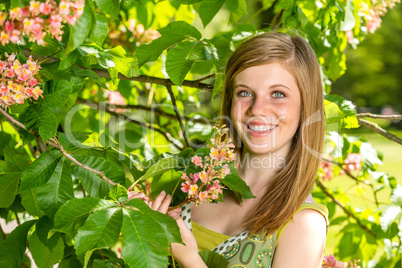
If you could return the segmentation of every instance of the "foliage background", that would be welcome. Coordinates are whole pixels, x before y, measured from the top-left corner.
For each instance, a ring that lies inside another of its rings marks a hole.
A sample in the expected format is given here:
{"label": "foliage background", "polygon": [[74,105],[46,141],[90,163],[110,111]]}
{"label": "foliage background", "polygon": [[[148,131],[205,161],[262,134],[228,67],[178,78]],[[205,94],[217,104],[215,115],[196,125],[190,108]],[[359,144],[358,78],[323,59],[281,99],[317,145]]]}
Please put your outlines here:
{"label": "foliage background", "polygon": [[[199,147],[209,139],[212,129],[209,121],[218,115],[224,61],[229,53],[245,38],[261,30],[280,29],[285,32],[292,28],[308,39],[321,63],[326,86],[327,142],[326,166],[318,173],[314,198],[329,207],[331,224],[326,255],[332,254],[344,261],[360,259],[362,267],[401,267],[401,221],[402,191],[400,187],[399,169],[391,169],[388,175],[381,168],[383,157],[360,135],[368,132],[356,130],[360,124],[381,132],[379,125],[370,125],[360,112],[380,113],[384,105],[391,105],[395,113],[400,112],[401,33],[401,5],[397,4],[385,17],[382,26],[373,34],[368,33],[370,19],[364,7],[374,10],[384,3],[389,4],[395,1],[310,1],[294,0],[264,1],[222,0],[127,1],[86,0],[84,14],[76,26],[66,25],[60,42],[47,35],[45,48],[25,39],[26,44],[0,46],[0,52],[17,53],[21,62],[30,54],[42,61],[43,99],[29,101],[2,111],[0,158],[0,215],[7,222],[18,220],[19,227],[9,234],[2,232],[0,243],[0,264],[11,264],[15,267],[30,265],[24,253],[27,239],[36,265],[45,268],[59,262],[59,267],[100,266],[160,267],[168,264],[168,244],[179,240],[176,224],[168,218],[151,211],[141,202],[127,201],[127,188],[135,181],[143,182],[144,176],[151,178],[152,197],[162,189],[175,194],[177,204],[184,198],[176,191],[182,166],[172,159],[186,147]],[[401,150],[369,134],[366,138],[388,151],[384,159],[398,156]],[[394,132],[400,121],[370,119],[400,136],[400,132]],[[360,155],[359,169],[350,170],[345,163],[351,153]],[[30,4],[24,1],[2,1],[1,9],[5,11]],[[357,104],[358,115],[347,98]],[[354,38],[348,42],[346,32],[352,33]],[[152,241],[161,241],[158,246],[152,245]],[[48,253],[45,259],[40,251]],[[19,121],[23,127],[15,127]],[[160,28],[161,38],[156,32]]]}

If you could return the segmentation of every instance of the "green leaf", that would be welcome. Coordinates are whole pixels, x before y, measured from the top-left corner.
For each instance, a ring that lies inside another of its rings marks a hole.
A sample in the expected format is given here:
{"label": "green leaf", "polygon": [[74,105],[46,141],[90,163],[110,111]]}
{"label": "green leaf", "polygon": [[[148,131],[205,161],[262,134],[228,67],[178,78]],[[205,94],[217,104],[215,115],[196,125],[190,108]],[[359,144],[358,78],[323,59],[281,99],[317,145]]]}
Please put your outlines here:
{"label": "green leaf", "polygon": [[95,19],[96,19],[94,25],[93,29],[90,35],[89,39],[91,42],[95,42],[97,45],[102,46],[105,39],[106,39],[108,32],[108,24],[107,19],[104,15],[98,14],[96,14]]}
{"label": "green leaf", "polygon": [[90,214],[95,212],[99,210],[111,208],[118,206],[113,202],[94,197],[88,197],[80,199],[72,199],[63,204],[57,212],[55,216],[54,227],[57,230],[64,233],[71,233],[73,232],[83,225],[86,220]]}
{"label": "green leaf", "polygon": [[[70,53],[80,46],[85,41],[89,34],[91,27],[92,23],[92,19],[91,8],[86,4],[84,8],[84,11],[82,15],[77,22],[75,26],[69,25],[70,30],[69,34],[69,38],[67,46],[64,52],[63,53],[61,58],[64,58]],[[103,2],[107,2],[109,1],[105,1]]]}
{"label": "green leaf", "polygon": [[48,150],[41,154],[23,173],[22,177],[19,191],[21,192],[36,187],[43,185],[49,180],[54,172],[56,167],[58,163],[62,157],[62,153],[56,149],[52,151]]}
{"label": "green leaf", "polygon": [[41,241],[51,252],[57,244],[62,233],[50,231],[52,230],[54,224],[52,220],[46,215],[44,215],[37,221],[35,230],[40,241]]}
{"label": "green leaf", "polygon": [[108,194],[108,197],[115,201],[119,202],[120,203],[127,202],[128,200],[128,196],[127,189],[123,186],[119,184],[112,188]]}
{"label": "green leaf", "polygon": [[197,3],[203,1],[201,0],[179,0],[180,3],[183,4],[189,5],[192,4]]}
{"label": "green leaf", "polygon": [[230,11],[234,17],[235,21],[233,22],[237,23],[238,20],[245,14],[247,14],[247,4],[245,0],[225,0],[225,4],[226,6]]}
{"label": "green leaf", "polygon": [[44,103],[49,107],[57,107],[62,105],[66,103],[68,99],[68,97],[72,92],[72,86],[70,82],[65,80],[59,80],[57,81],[51,81],[50,86],[49,88],[48,86],[48,90],[49,91],[44,94]]}
{"label": "green leaf", "polygon": [[17,193],[19,181],[22,175],[22,173],[29,164],[28,156],[25,154],[20,154],[15,150],[5,147],[3,151],[4,155],[5,161],[0,161],[0,208],[6,208],[10,206],[13,202]]}
{"label": "green leaf", "polygon": [[167,158],[163,158],[151,166],[141,178],[141,180],[144,180],[155,176],[163,173],[169,170],[174,168],[179,167],[179,162],[177,158],[171,157]]}
{"label": "green leaf", "polygon": [[116,19],[118,19],[118,17],[120,9],[120,1],[118,0],[95,0],[95,1],[97,5],[103,13],[107,14]]}
{"label": "green leaf", "polygon": [[97,211],[90,215],[83,226],[78,229],[78,233],[75,237],[75,247],[77,256],[83,256],[88,251],[92,249],[97,249],[109,247],[113,246],[116,242],[119,236],[122,224],[122,209],[119,207],[113,207],[115,208],[104,209]]}
{"label": "green leaf", "polygon": [[202,43],[198,42],[185,41],[178,44],[173,48],[169,50],[167,57],[166,64],[166,71],[173,82],[177,85],[181,85],[187,74],[190,70],[192,66],[195,61],[206,60],[204,49]]}
{"label": "green leaf", "polygon": [[45,106],[39,104],[35,104],[30,106],[27,110],[25,114],[25,124],[28,129],[34,129],[39,128],[39,133],[42,139],[46,141],[51,138],[56,134],[57,126],[57,119],[54,113],[50,109]]}
{"label": "green leaf", "polygon": [[37,189],[35,188],[31,188],[31,189],[24,191],[23,190],[20,194],[21,198],[21,203],[29,214],[33,216],[37,216],[39,217],[43,216],[43,212],[39,207],[37,199]]}
{"label": "green leaf", "polygon": [[65,70],[69,68],[73,64],[74,64],[77,59],[78,55],[78,52],[76,51],[72,51],[74,52],[70,53],[65,57],[61,59],[59,66],[59,70]]}
{"label": "green leaf", "polygon": [[204,251],[200,251],[199,254],[204,262],[207,266],[208,267],[227,267],[229,263],[229,261],[225,259],[226,258],[213,251],[207,250],[202,250]]}
{"label": "green leaf", "polygon": [[173,197],[172,201],[172,205],[178,204],[186,198],[186,194],[180,190],[182,179],[181,181],[181,177],[182,171],[168,170],[159,177],[157,176],[152,180],[151,191],[152,196],[153,200],[163,189],[167,194],[169,194]]}
{"label": "green leaf", "polygon": [[205,28],[211,21],[222,7],[225,1],[226,0],[203,0],[199,8],[198,12],[204,27]]}
{"label": "green leaf", "polygon": [[74,150],[75,149],[85,147],[85,146],[81,144],[88,139],[88,137],[92,134],[89,132],[69,132],[65,133],[58,133],[58,138],[60,143],[66,151]]}
{"label": "green leaf", "polygon": [[[115,164],[104,159],[99,157],[79,155],[72,156],[79,161],[79,162],[96,170],[104,172],[105,176],[112,181],[118,183],[123,183],[125,180],[125,173],[120,167]],[[90,196],[103,197],[110,191],[111,185],[94,173],[88,170],[74,164],[74,168],[77,176],[83,184],[84,188]]]}
{"label": "green leaf", "polygon": [[189,37],[195,37],[198,41],[202,37],[200,32],[193,26],[183,21],[175,21],[170,23],[165,27],[158,30],[161,33],[161,37],[152,41],[151,43],[147,44],[143,44],[137,48],[136,52],[136,56],[138,60],[138,65],[140,67],[147,62],[156,60],[164,50],[177,43]]}
{"label": "green leaf", "polygon": [[336,95],[326,95],[324,102],[325,106],[326,124],[326,131],[337,131],[343,128],[355,128],[359,127],[359,125],[356,116],[355,106],[349,101],[340,96]]}
{"label": "green leaf", "polygon": [[347,0],[346,3],[345,12],[345,16],[344,21],[341,21],[340,26],[340,31],[346,31],[351,30],[355,27],[356,23],[353,10],[353,1],[351,0]]}
{"label": "green leaf", "polygon": [[8,234],[7,238],[4,242],[0,243],[0,267],[20,267],[20,263],[22,262],[24,253],[27,245],[26,241],[27,235],[31,227],[35,224],[36,220],[31,220],[25,222],[19,226],[14,229],[10,234]]}
{"label": "green leaf", "polygon": [[10,3],[10,10],[18,7],[24,7],[29,6],[29,1],[27,0],[11,0]]}
{"label": "green leaf", "polygon": [[[170,243],[181,243],[180,234],[177,224],[172,218],[164,214],[152,210],[142,201],[134,199],[129,201],[124,209],[122,230],[123,236],[123,250],[122,254],[126,263],[133,267],[147,267],[151,268],[156,267],[165,267],[168,263],[167,257],[169,254],[168,248]],[[127,208],[132,206],[134,209]]]}
{"label": "green leaf", "polygon": [[63,157],[58,163],[53,173],[50,178],[46,184],[38,188],[37,196],[38,204],[41,209],[46,212],[47,215],[52,216],[54,215],[59,207],[67,201],[74,198],[73,184],[71,174],[71,170],[70,161]]}
{"label": "green leaf", "polygon": [[100,53],[100,56],[99,61],[102,66],[101,60],[104,55],[107,59],[114,61],[114,66],[112,66],[116,68],[116,71],[121,73],[127,77],[129,78],[135,76],[139,76],[138,63],[136,58],[128,57],[126,56],[126,52],[123,47],[119,46],[117,46],[112,49],[106,50],[102,53]]}
{"label": "green leaf", "polygon": [[52,268],[54,264],[58,262],[62,259],[64,252],[64,244],[61,236],[59,236],[55,247],[51,250],[44,245],[39,239],[36,230],[31,236],[29,240],[30,250],[35,263],[39,267],[45,267]]}
{"label": "green leaf", "polygon": [[228,174],[222,181],[222,183],[235,193],[241,203],[241,198],[250,199],[255,198],[255,197],[252,193],[249,187],[244,181],[243,179],[236,174],[231,173],[233,174]]}

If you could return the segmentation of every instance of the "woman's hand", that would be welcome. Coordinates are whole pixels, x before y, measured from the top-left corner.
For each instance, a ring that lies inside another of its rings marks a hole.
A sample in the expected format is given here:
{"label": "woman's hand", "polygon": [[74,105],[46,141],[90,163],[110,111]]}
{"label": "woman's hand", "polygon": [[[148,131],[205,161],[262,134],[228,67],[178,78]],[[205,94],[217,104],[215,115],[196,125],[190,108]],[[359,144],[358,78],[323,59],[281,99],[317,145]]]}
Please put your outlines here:
{"label": "woman's hand", "polygon": [[176,260],[177,260],[181,267],[202,268],[207,267],[203,261],[198,253],[198,248],[196,240],[193,234],[189,228],[185,224],[183,220],[180,216],[181,208],[177,208],[167,213],[171,200],[171,196],[162,191],[155,199],[152,203],[152,201],[148,202],[148,205],[154,210],[168,215],[175,219],[180,229],[181,236],[183,241],[185,245],[177,243],[172,243],[171,246],[172,254]]}

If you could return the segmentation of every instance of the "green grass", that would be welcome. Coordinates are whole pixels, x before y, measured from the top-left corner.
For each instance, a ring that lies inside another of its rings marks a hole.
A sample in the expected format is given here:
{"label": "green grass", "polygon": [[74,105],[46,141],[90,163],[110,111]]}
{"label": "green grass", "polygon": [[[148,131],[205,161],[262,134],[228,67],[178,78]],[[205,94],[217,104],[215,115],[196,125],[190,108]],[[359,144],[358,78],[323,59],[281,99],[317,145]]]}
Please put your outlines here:
{"label": "green grass", "polygon": [[[378,171],[387,173],[397,179],[398,183],[402,185],[402,163],[401,159],[402,153],[402,145],[393,142],[380,135],[372,132],[368,134],[366,130],[360,130],[347,134],[352,135],[363,135],[373,146],[373,147],[383,155],[383,165],[379,166]],[[370,187],[365,187],[357,188],[355,182],[345,176],[335,178],[326,184],[331,188],[341,188],[350,199],[352,206],[357,207],[367,207],[375,209],[376,208],[372,191]],[[336,225],[338,226],[330,226],[327,237],[325,255],[334,254],[342,234],[341,232],[342,226]],[[386,189],[378,192],[378,199],[380,203],[389,203],[390,190]],[[342,215],[344,212],[337,206],[335,217]],[[399,137],[402,137],[402,131],[390,131]],[[382,249],[378,249],[377,257],[382,255]]]}

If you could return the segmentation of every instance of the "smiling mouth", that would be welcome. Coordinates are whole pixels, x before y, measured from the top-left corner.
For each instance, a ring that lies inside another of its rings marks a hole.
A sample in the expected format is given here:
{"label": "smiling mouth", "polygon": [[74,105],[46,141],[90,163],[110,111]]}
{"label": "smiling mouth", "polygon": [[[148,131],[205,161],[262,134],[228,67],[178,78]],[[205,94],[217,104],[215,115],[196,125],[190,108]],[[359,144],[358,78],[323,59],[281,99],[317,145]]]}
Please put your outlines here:
{"label": "smiling mouth", "polygon": [[253,131],[258,132],[265,132],[273,129],[277,127],[276,125],[258,125],[246,124],[247,128]]}

